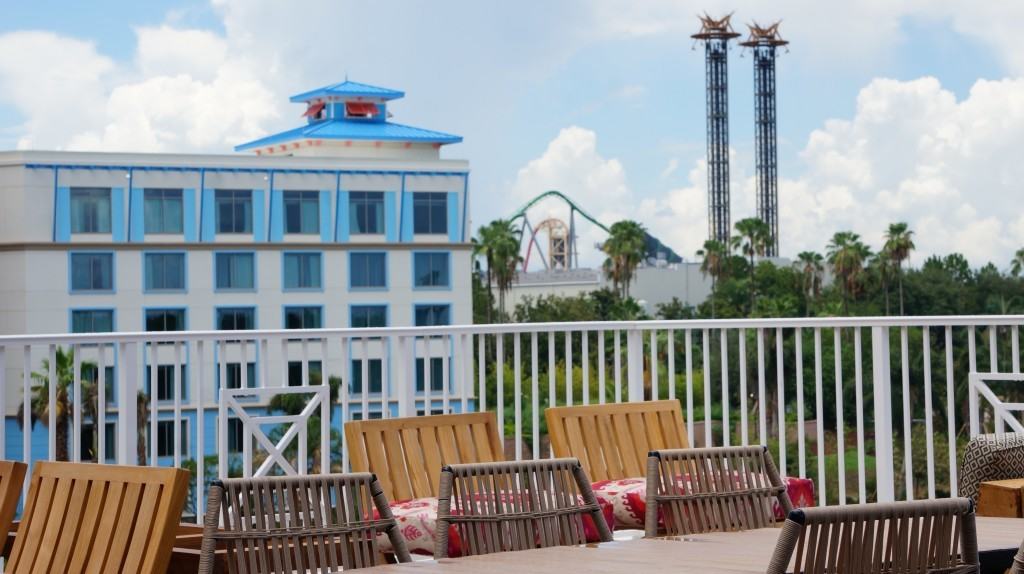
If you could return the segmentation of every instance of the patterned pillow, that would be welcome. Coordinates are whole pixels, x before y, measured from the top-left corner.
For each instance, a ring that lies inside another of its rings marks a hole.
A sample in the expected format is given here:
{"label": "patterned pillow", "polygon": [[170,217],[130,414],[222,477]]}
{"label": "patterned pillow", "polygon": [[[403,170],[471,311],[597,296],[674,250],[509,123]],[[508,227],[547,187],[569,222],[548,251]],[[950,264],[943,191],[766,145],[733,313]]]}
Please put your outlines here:
{"label": "patterned pillow", "polygon": [[[646,508],[646,478],[626,478],[626,479],[601,481],[593,483],[592,487],[599,501],[612,507],[614,511],[616,529],[644,529]],[[786,485],[788,494],[795,508],[805,507],[814,505],[814,485],[812,480],[784,476],[783,480]],[[776,500],[772,503],[776,519],[781,521],[785,518],[781,505]],[[659,526],[664,524],[659,512]],[[680,479],[689,480],[688,476]]]}
{"label": "patterned pillow", "polygon": [[[438,499],[431,497],[389,503],[391,510],[396,519],[400,532],[405,539],[410,553],[433,556],[437,529]],[[462,541],[455,526],[449,526],[448,554],[451,558],[463,556]],[[584,532],[588,543],[600,542],[599,534],[590,516],[584,516]],[[610,530],[614,530],[615,526],[612,507],[608,503],[598,500],[599,504]],[[387,535],[382,534],[377,537],[382,552],[389,552],[393,550]]]}

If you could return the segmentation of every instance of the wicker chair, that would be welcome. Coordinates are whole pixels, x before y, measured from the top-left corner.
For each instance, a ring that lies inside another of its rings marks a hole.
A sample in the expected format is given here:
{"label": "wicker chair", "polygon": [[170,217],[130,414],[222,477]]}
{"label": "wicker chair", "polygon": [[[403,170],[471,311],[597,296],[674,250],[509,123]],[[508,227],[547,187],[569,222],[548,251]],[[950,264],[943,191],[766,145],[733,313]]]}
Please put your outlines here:
{"label": "wicker chair", "polygon": [[1014,558],[1013,564],[1009,571],[1011,574],[1024,574],[1024,543],[1023,541]]}
{"label": "wicker chair", "polygon": [[979,557],[973,504],[968,498],[811,508],[792,511],[782,530],[768,569],[768,574],[821,574],[833,572],[932,574],[940,572],[962,574],[979,572]]}
{"label": "wicker chair", "polygon": [[[356,473],[224,480],[214,482],[210,489],[205,519],[199,573],[208,574],[214,572],[216,547],[219,542],[226,547],[229,572],[290,573],[297,571],[330,572],[375,566],[382,561],[377,542],[377,535],[382,532],[388,535],[398,562],[407,562],[411,559],[376,477],[368,473]],[[219,513],[224,523],[218,524]]]}
{"label": "wicker chair", "polygon": [[546,460],[450,465],[442,468],[435,558],[448,557],[449,526],[453,525],[461,539],[464,556],[556,546],[580,545],[586,543],[584,516],[589,516],[601,542],[612,541],[612,535],[578,459],[564,458]]}
{"label": "wicker chair", "polygon": [[794,509],[781,477],[767,448],[762,446],[739,446],[652,451],[648,456],[647,470],[645,535],[652,538],[659,535],[659,510],[663,517],[665,535],[679,535],[717,531],[736,531],[767,527],[776,523],[772,504],[776,499],[787,514]]}

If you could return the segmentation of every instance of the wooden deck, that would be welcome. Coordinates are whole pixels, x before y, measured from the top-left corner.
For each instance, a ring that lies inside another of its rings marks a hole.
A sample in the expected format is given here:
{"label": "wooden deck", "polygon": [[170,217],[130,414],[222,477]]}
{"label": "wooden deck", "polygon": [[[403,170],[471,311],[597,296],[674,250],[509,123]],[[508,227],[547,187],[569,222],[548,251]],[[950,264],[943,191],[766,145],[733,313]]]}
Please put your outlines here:
{"label": "wooden deck", "polygon": [[[460,573],[516,574],[527,572],[539,574],[564,574],[568,572],[589,572],[601,574],[677,574],[696,573],[719,574],[743,574],[764,573],[780,531],[777,527],[740,532],[691,535],[679,538],[626,540],[581,547],[561,547],[460,558],[418,561],[412,563],[375,567],[366,572],[399,574]],[[1013,556],[1024,537],[1024,519],[977,517],[979,546],[982,556],[982,572],[1003,572],[1011,565]]]}

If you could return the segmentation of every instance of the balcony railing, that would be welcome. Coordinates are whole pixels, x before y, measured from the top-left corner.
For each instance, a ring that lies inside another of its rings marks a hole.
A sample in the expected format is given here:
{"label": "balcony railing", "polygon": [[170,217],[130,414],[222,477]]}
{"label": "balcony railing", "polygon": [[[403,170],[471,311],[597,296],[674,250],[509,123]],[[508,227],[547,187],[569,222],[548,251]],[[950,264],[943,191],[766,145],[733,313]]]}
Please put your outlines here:
{"label": "balcony railing", "polygon": [[[985,377],[989,373],[1020,374],[1019,332],[1024,316],[956,316],[948,317],[768,319],[525,324],[398,328],[0,336],[0,408],[8,416],[0,431],[4,459],[55,459],[63,447],[69,459],[130,464],[193,465],[196,484],[207,484],[213,477],[267,470],[273,460],[288,459],[297,473],[349,466],[341,425],[352,418],[410,416],[427,413],[497,410],[509,457],[548,456],[542,412],[547,406],[678,398],[692,443],[705,445],[768,444],[785,474],[813,478],[820,505],[944,496],[957,493],[957,455],[971,433],[1017,428],[1020,376]],[[328,401],[330,420],[295,432],[274,434],[273,425],[298,420],[281,403],[267,403],[267,391],[248,405],[271,422],[230,423],[220,400],[220,388],[304,386],[333,379],[337,388]],[[250,432],[261,425],[267,442],[253,441]],[[310,443],[288,451],[288,440],[298,437]],[[202,516],[203,496],[196,496],[192,510]],[[267,444],[281,451],[267,454]]]}

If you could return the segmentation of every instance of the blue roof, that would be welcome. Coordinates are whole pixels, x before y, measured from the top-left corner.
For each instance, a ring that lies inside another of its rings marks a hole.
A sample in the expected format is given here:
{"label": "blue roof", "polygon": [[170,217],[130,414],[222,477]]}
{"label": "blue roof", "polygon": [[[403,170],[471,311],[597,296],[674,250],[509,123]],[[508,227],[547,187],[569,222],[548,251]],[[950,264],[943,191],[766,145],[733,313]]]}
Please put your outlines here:
{"label": "blue roof", "polygon": [[369,122],[347,121],[338,119],[316,122],[236,146],[235,151],[242,151],[302,139],[357,140],[394,141],[447,144],[460,142],[464,139],[460,136],[388,122]]}
{"label": "blue roof", "polygon": [[290,102],[306,102],[313,99],[333,96],[338,97],[362,97],[379,98],[390,100],[404,97],[404,92],[345,80],[345,81],[308,91],[291,97]]}

